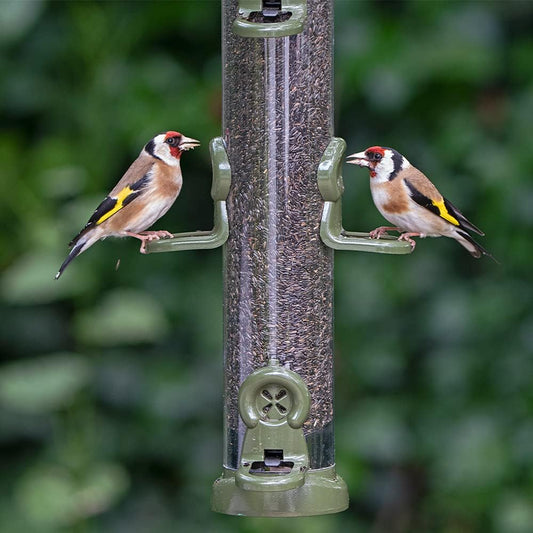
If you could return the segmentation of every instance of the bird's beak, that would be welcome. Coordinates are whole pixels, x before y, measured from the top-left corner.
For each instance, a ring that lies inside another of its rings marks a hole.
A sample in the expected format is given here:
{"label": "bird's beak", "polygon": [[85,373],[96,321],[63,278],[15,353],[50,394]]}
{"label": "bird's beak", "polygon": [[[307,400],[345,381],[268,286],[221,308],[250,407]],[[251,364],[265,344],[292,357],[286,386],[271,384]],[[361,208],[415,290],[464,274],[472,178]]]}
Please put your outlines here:
{"label": "bird's beak", "polygon": [[348,156],[347,155],[347,160],[346,162],[350,164],[354,164],[363,167],[368,167],[372,166],[370,160],[366,157],[365,152],[358,152],[360,153],[355,153]]}
{"label": "bird's beak", "polygon": [[195,147],[200,146],[200,142],[197,140],[190,138],[186,137],[182,135],[181,140],[179,144],[179,149],[183,151],[184,151],[195,148]]}

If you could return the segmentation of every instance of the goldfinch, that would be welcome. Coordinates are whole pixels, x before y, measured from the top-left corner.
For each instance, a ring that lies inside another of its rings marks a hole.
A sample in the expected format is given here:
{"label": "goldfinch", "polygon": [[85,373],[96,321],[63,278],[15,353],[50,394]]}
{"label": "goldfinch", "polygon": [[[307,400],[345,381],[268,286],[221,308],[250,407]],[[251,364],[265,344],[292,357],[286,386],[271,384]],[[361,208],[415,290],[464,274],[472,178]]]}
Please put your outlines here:
{"label": "goldfinch", "polygon": [[109,237],[134,237],[141,240],[140,252],[145,253],[146,242],[172,236],[169,231],[145,231],[169,210],[179,194],[182,186],[182,175],[180,167],[180,159],[183,152],[198,146],[200,142],[175,131],[168,131],[157,135],[148,142],[117,184],[96,209],[85,226],[68,245],[72,248],[55,277],[57,280],[72,260],[99,240]]}
{"label": "goldfinch", "polygon": [[384,218],[395,226],[382,226],[370,232],[370,238],[378,238],[388,231],[397,231],[402,232],[398,239],[407,241],[414,250],[416,243],[411,237],[433,237],[446,236],[456,240],[476,258],[486,255],[495,260],[491,254],[471,237],[468,231],[472,231],[480,235],[485,234],[467,219],[454,205],[442,196],[430,180],[403,156],[392,148],[373,146],[362,152],[351,154],[347,159],[348,163],[369,168],[371,194],[377,208]]}

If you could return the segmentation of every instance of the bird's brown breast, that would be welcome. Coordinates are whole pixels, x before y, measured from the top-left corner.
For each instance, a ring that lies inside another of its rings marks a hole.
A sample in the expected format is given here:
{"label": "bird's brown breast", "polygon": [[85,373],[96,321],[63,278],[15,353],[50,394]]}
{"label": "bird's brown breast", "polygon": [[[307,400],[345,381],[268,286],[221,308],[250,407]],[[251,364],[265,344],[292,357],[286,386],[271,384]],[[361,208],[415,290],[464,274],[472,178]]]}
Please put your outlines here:
{"label": "bird's brown breast", "polygon": [[408,210],[408,202],[401,198],[391,198],[391,200],[386,203],[382,205],[382,208],[389,213],[399,214],[404,212]]}
{"label": "bird's brown breast", "polygon": [[153,182],[154,190],[157,191],[157,195],[165,197],[169,196],[174,197],[179,194],[182,184],[182,179],[180,167],[174,167],[164,164],[157,164],[157,171],[153,173]]}
{"label": "bird's brown breast", "polygon": [[390,214],[399,214],[408,211],[409,207],[409,198],[407,193],[400,180],[392,180],[392,181],[384,183],[372,185],[372,194],[377,207],[383,211]]}

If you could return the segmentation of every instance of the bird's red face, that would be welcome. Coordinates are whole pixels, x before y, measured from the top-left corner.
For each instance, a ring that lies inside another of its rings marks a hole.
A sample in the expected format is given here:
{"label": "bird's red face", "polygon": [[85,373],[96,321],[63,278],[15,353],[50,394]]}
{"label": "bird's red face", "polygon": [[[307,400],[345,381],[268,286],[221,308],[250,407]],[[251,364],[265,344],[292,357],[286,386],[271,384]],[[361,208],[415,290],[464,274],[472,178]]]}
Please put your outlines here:
{"label": "bird's red face", "polygon": [[362,167],[369,167],[371,177],[374,177],[376,174],[376,166],[381,162],[385,155],[385,148],[378,146],[374,146],[366,149],[365,151],[357,153],[351,155],[347,157],[347,162],[351,164],[355,164]]}
{"label": "bird's red face", "polygon": [[180,133],[175,131],[169,131],[164,134],[163,142],[168,145],[169,151],[171,156],[177,159],[181,157],[182,152],[191,149],[200,145],[199,141],[184,136]]}
{"label": "bird's red face", "polygon": [[373,146],[362,152],[355,153],[347,157],[347,162],[353,164],[363,167],[367,167],[370,172],[370,176],[374,184],[390,181],[399,175],[400,171],[407,168],[411,164],[398,152],[392,148],[377,146]]}
{"label": "bird's red face", "polygon": [[185,151],[196,147],[200,145],[199,141],[187,137],[176,131],[169,131],[156,135],[153,139],[148,142],[144,148],[145,152],[169,165],[174,167],[179,166],[181,154]]}

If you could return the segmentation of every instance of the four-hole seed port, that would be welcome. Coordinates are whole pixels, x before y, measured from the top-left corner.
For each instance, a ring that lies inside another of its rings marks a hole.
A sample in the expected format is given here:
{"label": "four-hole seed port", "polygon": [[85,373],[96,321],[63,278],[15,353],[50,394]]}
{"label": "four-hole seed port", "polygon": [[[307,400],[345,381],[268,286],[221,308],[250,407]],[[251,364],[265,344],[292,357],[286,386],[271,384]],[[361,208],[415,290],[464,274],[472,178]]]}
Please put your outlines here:
{"label": "four-hole seed port", "polygon": [[263,414],[265,418],[272,420],[277,420],[281,419],[287,415],[292,405],[291,396],[285,388],[271,384],[268,388],[264,388],[258,396],[257,399],[257,407]]}
{"label": "four-hole seed port", "polygon": [[309,411],[310,399],[307,387],[299,375],[272,359],[268,365],[253,372],[242,384],[239,393],[239,409],[242,420],[247,428],[241,452],[240,467],[235,475],[235,484],[243,490],[269,492],[278,492],[300,487],[305,483],[305,474],[309,467],[308,451],[302,427]]}
{"label": "four-hole seed port", "polygon": [[303,31],[307,13],[307,0],[240,0],[239,3],[238,15],[233,25],[233,31],[237,34],[243,37],[283,37],[300,33]]}

